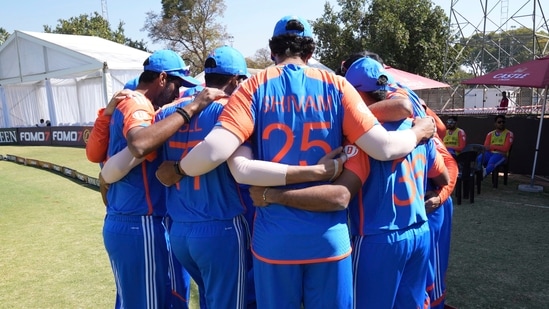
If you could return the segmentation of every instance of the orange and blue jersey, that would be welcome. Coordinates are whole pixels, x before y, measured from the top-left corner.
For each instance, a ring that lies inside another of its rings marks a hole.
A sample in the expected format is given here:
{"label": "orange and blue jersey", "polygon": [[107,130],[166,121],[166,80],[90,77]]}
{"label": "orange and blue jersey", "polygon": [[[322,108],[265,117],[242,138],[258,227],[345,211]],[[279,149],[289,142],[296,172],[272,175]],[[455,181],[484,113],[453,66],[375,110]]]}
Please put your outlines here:
{"label": "orange and blue jersey", "polygon": [[[295,165],[307,165],[316,164],[320,158],[330,151],[342,145],[344,137],[353,142],[378,123],[351,84],[341,77],[318,69],[290,64],[283,66],[270,67],[244,82],[231,97],[219,119],[220,125],[234,134],[242,141],[250,140],[256,159]],[[311,212],[276,204],[271,204],[267,207],[256,208],[252,248],[255,257],[262,261],[273,264],[294,264],[313,263],[339,260],[350,255],[351,250],[348,233],[346,211],[324,212]],[[286,188],[306,187],[319,184],[315,182],[288,186]]]}
{"label": "orange and blue jersey", "polygon": [[[141,164],[134,168],[120,180],[110,185],[107,195],[108,202],[107,209],[107,214],[122,215],[133,215],[142,216],[149,215],[163,217],[166,212],[164,194],[157,194],[164,191],[164,186],[155,178],[155,173],[161,161],[155,159],[155,152],[147,157]],[[153,123],[155,113],[154,108],[150,101],[141,94],[133,98],[128,98],[119,103],[111,118],[109,133],[109,143],[107,156],[110,157],[122,150],[127,146],[126,136],[129,130],[136,127],[147,127]]]}
{"label": "orange and blue jersey", "polygon": [[[192,177],[184,177],[175,185],[167,188],[167,204],[168,212],[173,220],[177,222],[199,222],[215,220],[229,220],[247,211],[240,193],[239,186],[234,179],[226,163],[221,163],[217,168],[203,175]],[[215,125],[227,99],[222,99],[209,105],[199,115],[192,118],[190,124],[185,124],[163,144],[159,155],[165,160],[178,161],[188,153],[195,146],[202,141]],[[192,98],[181,102],[164,106],[157,114],[156,121],[160,121],[169,115],[174,113],[177,107],[182,107],[192,102]]]}
{"label": "orange and blue jersey", "polygon": [[[166,188],[167,212],[174,222],[169,234],[174,254],[197,284],[205,304],[214,308],[243,308],[242,304],[246,298],[248,285],[246,275],[249,269],[246,263],[250,262],[249,245],[249,232],[243,215],[247,210],[238,185],[230,172],[227,163],[222,163],[210,172],[194,177],[184,177],[176,184]],[[215,125],[227,100],[223,99],[212,103],[191,119],[190,123],[184,125],[164,143],[159,152],[159,157],[169,161],[178,161],[202,141]],[[184,106],[192,102],[193,98],[165,106],[157,113],[156,120],[159,121],[176,112],[176,108]],[[222,263],[217,259],[222,256]]]}
{"label": "orange and blue jersey", "polygon": [[390,85],[388,95],[388,99],[393,95],[398,93],[405,96],[405,97],[409,98],[412,103],[413,117],[425,117],[426,113],[417,94],[406,86],[399,83],[393,84],[395,85]]}
{"label": "orange and blue jersey", "polygon": [[487,134],[484,142],[484,146],[488,148],[491,152],[495,153],[499,153],[507,156],[513,142],[514,134],[510,131],[505,128],[502,132],[495,130],[492,131]]}
{"label": "orange and blue jersey", "polygon": [[[362,189],[352,201],[349,206],[351,235],[374,235],[398,230],[402,230],[414,225],[427,221],[424,203],[424,198],[427,185],[427,178],[436,176],[443,172],[445,168],[443,159],[436,151],[433,140],[419,145],[409,154],[403,158],[384,162],[373,159],[352,145],[346,147],[348,154],[353,154],[346,163],[345,167],[355,173],[364,183]],[[383,125],[389,130],[410,128],[412,123],[409,118],[403,121],[386,123]]]}

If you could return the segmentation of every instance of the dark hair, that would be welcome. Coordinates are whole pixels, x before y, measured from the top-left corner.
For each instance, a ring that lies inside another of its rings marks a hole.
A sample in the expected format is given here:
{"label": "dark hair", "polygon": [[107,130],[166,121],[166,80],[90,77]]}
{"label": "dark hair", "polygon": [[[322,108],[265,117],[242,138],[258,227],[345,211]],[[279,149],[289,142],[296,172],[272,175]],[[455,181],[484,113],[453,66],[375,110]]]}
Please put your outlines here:
{"label": "dark hair", "polygon": [[139,77],[139,83],[149,83],[153,81],[159,77],[161,73],[157,72],[149,71],[143,71]]}
{"label": "dark hair", "polygon": [[[376,102],[386,99],[388,91],[384,89],[378,89],[378,90],[367,92]],[[388,80],[387,76],[383,75],[381,75],[377,80],[376,85],[380,86],[380,87],[389,85],[388,84]]]}
{"label": "dark hair", "polygon": [[342,62],[340,67],[335,70],[336,74],[338,75],[345,76],[346,72],[353,63],[359,59],[365,57],[369,57],[377,61],[382,64],[384,63],[382,58],[377,54],[369,51],[364,51],[360,52],[354,53],[349,56]]}
{"label": "dark hair", "polygon": [[304,58],[312,55],[316,47],[314,40],[310,37],[305,37],[294,34],[286,34],[273,37],[269,40],[269,46],[271,53],[278,56],[287,57],[299,56],[300,58]]}
{"label": "dark hair", "polygon": [[388,91],[386,90],[375,90],[377,91],[367,92],[375,101],[376,102],[387,99],[387,95]]}
{"label": "dark hair", "polygon": [[230,79],[234,77],[234,75],[229,75],[214,73],[205,73],[205,82],[207,87],[214,87],[214,88],[223,86],[227,84]]}
{"label": "dark hair", "polygon": [[506,91],[503,91],[502,94],[504,96],[508,95],[507,94]]}
{"label": "dark hair", "polygon": [[497,122],[498,120],[499,119],[506,120],[506,119],[505,115],[496,115],[494,119],[494,122]]}
{"label": "dark hair", "polygon": [[449,120],[455,120],[453,121],[457,122],[458,118],[457,116],[450,116],[446,119]]}

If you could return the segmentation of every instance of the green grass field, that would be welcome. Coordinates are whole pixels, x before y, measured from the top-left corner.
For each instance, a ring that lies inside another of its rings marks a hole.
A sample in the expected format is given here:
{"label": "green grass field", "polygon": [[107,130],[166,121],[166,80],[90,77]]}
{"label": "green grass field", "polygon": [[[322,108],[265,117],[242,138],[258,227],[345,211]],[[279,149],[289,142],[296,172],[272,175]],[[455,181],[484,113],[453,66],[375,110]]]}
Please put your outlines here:
{"label": "green grass field", "polygon": [[[115,288],[107,256],[104,249],[101,235],[103,219],[105,212],[99,193],[94,190],[49,171],[0,160],[0,190],[2,215],[0,217],[0,242],[2,247],[0,258],[0,308],[108,308],[114,305]],[[88,173],[96,177],[99,170],[98,166],[87,162],[83,149],[40,147],[9,147],[1,146],[0,154],[10,154],[47,161],[73,168],[84,173]]]}
{"label": "green grass field", "polygon": [[[90,187],[45,170],[0,160],[0,244],[0,308],[112,308],[114,303],[115,289],[107,256],[103,244],[101,230],[105,211],[98,192]],[[528,183],[529,178],[512,174],[508,187],[501,184],[498,189],[492,189],[488,179],[484,180],[481,195],[476,196],[473,205],[467,199],[460,205],[455,205],[453,224],[454,228],[448,277],[448,304],[458,308],[547,308],[549,303],[549,234],[546,229],[549,221],[549,194],[520,192],[517,188],[518,183]],[[98,165],[86,161],[84,149],[57,147],[22,147],[0,146],[0,155],[10,154],[49,162],[72,168],[82,173],[95,177],[99,171]]]}

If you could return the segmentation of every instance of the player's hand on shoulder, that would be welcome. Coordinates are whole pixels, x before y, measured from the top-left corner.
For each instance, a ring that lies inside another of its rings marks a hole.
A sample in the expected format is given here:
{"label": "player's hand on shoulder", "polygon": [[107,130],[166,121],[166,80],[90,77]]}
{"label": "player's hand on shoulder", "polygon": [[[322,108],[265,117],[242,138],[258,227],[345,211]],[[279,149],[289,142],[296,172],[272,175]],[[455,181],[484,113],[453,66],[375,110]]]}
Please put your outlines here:
{"label": "player's hand on shoulder", "polygon": [[122,101],[127,98],[129,98],[135,96],[134,91],[127,89],[123,89],[123,90],[116,92],[111,99],[107,105],[103,113],[103,115],[107,116],[112,115],[118,104]]}
{"label": "player's hand on shoulder", "polygon": [[216,88],[206,87],[198,93],[194,99],[188,106],[193,109],[193,114],[199,112],[211,103],[221,98],[229,97],[223,90],[221,90]]}
{"label": "player's hand on shoulder", "polygon": [[176,161],[163,161],[158,168],[155,174],[157,178],[164,186],[169,187],[177,183],[181,180],[183,176],[177,173],[176,168],[177,168]]}

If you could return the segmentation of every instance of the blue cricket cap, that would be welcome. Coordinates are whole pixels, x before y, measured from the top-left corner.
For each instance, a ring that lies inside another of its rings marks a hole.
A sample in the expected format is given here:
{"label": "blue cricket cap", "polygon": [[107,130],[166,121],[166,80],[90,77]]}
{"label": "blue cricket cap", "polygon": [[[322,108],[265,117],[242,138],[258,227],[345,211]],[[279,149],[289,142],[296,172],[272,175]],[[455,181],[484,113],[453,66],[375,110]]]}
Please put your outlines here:
{"label": "blue cricket cap", "polygon": [[[237,50],[229,46],[223,46],[213,50],[208,56],[206,60],[205,70],[204,68],[205,73],[213,73],[225,75],[236,75],[249,77],[250,75],[248,72],[246,62],[244,56]],[[208,59],[212,59],[215,61],[208,61]]]}
{"label": "blue cricket cap", "polygon": [[124,85],[124,89],[134,90],[136,89],[139,82],[139,77],[136,77],[130,80]]}
{"label": "blue cricket cap", "polygon": [[171,50],[158,50],[146,59],[144,63],[144,70],[146,71],[159,72],[157,73],[165,72],[171,76],[179,77],[183,81],[181,86],[189,87],[193,87],[201,84],[201,82],[197,80],[192,77],[188,76],[189,72],[189,68],[178,54]]}
{"label": "blue cricket cap", "polygon": [[[294,15],[286,16],[279,20],[275,26],[273,33],[273,37],[288,34],[295,34],[299,36],[306,37],[313,37],[312,29],[308,21],[304,19]],[[295,21],[300,22],[298,23],[290,23],[291,21]],[[299,23],[300,23],[304,26],[302,27],[299,26]]]}
{"label": "blue cricket cap", "polygon": [[[392,76],[388,73],[386,71],[381,63],[369,57],[364,57],[355,61],[347,70],[345,77],[357,90],[364,92],[370,92],[380,90],[389,90],[389,84],[393,84],[395,82]],[[387,76],[387,85],[380,85],[377,83],[380,76]]]}

